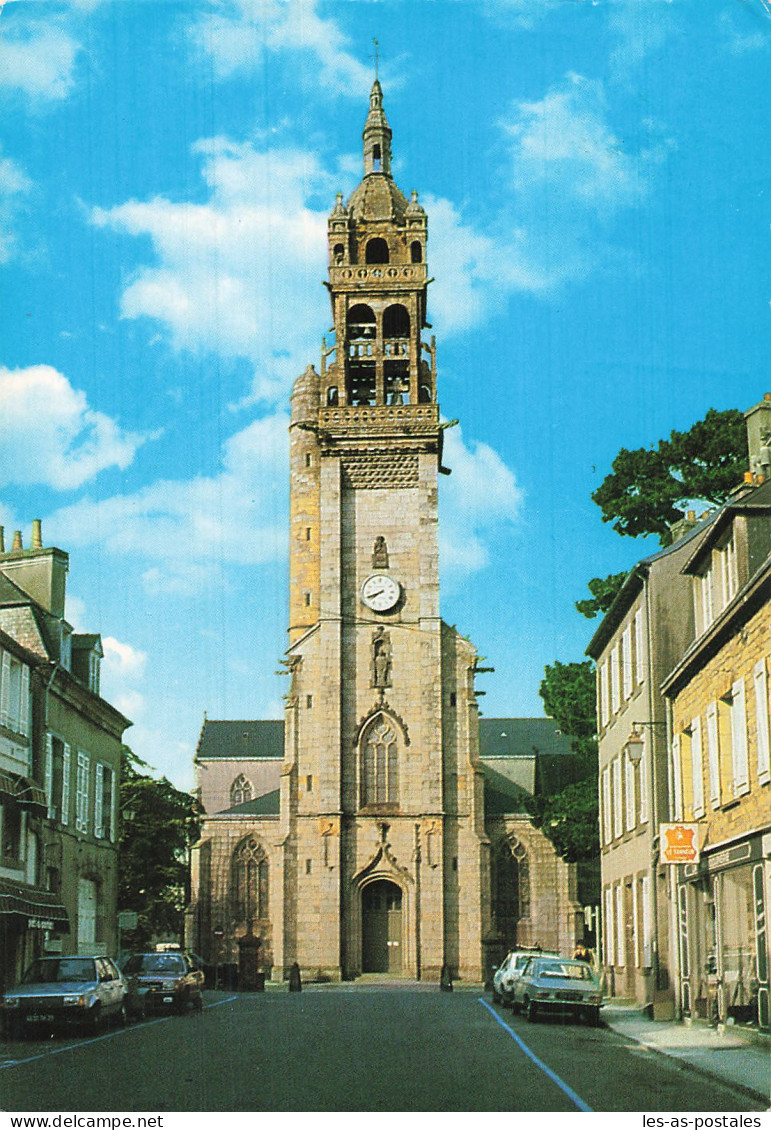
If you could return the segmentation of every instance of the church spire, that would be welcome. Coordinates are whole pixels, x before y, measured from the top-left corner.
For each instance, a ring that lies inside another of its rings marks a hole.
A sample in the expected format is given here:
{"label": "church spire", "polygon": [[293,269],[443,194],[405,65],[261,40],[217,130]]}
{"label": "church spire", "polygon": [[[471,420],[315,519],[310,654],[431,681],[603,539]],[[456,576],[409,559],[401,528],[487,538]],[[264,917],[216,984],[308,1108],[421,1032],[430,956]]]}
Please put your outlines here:
{"label": "church spire", "polygon": [[379,81],[376,77],[371,90],[370,99],[370,107],[363,133],[364,176],[374,173],[382,173],[390,178],[392,132],[389,126],[383,107],[383,92]]}

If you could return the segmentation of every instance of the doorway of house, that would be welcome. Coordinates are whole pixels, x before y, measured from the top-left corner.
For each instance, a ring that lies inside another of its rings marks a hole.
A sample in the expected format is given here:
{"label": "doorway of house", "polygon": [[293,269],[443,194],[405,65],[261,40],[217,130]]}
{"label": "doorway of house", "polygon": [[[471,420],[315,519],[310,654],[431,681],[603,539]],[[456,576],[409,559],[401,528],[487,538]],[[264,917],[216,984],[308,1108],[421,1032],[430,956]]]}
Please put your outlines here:
{"label": "doorway of house", "polygon": [[402,891],[396,884],[387,880],[378,880],[367,885],[362,892],[362,972],[367,973],[401,973],[403,968],[402,943]]}

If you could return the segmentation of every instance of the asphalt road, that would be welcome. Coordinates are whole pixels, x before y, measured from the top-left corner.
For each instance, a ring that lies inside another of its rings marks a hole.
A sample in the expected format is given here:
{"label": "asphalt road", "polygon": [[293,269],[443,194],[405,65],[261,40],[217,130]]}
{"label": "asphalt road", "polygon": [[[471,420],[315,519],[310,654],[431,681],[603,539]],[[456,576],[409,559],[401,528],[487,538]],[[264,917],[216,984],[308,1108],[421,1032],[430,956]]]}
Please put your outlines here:
{"label": "asphalt road", "polygon": [[278,991],[238,996],[207,992],[204,1013],[160,1018],[91,1038],[65,1036],[0,1043],[0,1107],[6,1111],[118,1112],[210,1111],[624,1111],[719,1112],[760,1110],[744,1095],[683,1068],[609,1030],[553,1020],[532,1024],[471,991],[442,993],[434,989],[324,988],[294,994]]}

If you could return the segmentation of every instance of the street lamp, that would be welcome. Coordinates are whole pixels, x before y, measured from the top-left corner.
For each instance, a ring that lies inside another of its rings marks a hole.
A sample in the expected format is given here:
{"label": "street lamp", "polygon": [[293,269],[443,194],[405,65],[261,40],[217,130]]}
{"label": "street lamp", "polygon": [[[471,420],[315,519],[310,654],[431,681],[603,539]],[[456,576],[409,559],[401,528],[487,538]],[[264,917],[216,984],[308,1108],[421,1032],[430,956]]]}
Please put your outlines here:
{"label": "street lamp", "polygon": [[633,729],[624,747],[627,756],[632,763],[637,765],[641,762],[644,750],[644,741],[643,736]]}

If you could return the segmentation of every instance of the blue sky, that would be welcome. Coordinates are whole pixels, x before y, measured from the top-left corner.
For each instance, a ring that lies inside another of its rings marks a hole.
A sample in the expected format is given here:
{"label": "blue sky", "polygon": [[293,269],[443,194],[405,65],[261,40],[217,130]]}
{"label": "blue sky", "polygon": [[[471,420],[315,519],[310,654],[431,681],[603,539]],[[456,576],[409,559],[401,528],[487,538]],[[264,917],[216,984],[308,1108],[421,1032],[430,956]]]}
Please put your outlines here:
{"label": "blue sky", "polygon": [[152,0],[7,1],[0,8],[0,268],[3,310],[0,355],[0,523],[29,537],[32,518],[43,518],[44,540],[70,552],[68,616],[78,630],[100,631],[105,639],[104,691],[135,723],[127,739],[154,767],[185,788],[202,717],[280,717],[284,684],[275,674],[285,645],[287,594],[287,400],[292,379],[317,358],[330,315],[325,289],[325,224],[337,190],[349,194],[361,176],[361,136],[373,74],[373,36],[380,42],[380,75],[394,140],[394,177],[404,192],[417,188],[429,217],[430,320],[437,335],[441,411],[462,424],[446,434],[450,477],[441,481],[443,617],[473,639],[496,673],[486,676],[485,714],[540,715],[539,684],[546,662],[580,659],[595,625],[573,610],[589,578],[625,569],[653,547],[613,534],[590,499],[619,448],[648,445],[716,408],[748,408],[771,389],[769,357],[768,118],[771,5],[764,0],[231,0],[195,3]]}

